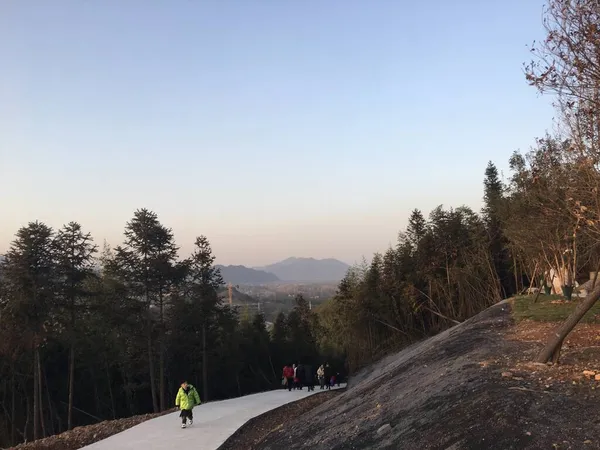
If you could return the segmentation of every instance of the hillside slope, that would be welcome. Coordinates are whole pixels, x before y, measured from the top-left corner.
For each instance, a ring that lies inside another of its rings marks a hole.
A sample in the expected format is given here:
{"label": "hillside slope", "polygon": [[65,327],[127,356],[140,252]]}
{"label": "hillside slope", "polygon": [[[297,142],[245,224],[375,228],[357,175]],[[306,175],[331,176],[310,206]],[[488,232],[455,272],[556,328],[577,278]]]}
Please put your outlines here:
{"label": "hillside slope", "polygon": [[395,354],[360,372],[353,378],[347,391],[304,415],[286,423],[253,448],[266,450],[310,448],[314,450],[353,449],[495,449],[499,450],[555,448],[560,449],[599,448],[600,399],[593,380],[575,381],[560,379],[560,368],[555,369],[527,363],[539,348],[538,344],[507,338],[512,322],[509,303],[505,300],[462,324]]}
{"label": "hillside slope", "polygon": [[279,279],[275,274],[260,270],[250,268],[240,265],[228,265],[230,266],[217,265],[216,268],[220,269],[221,275],[226,283],[239,284],[248,284],[277,282]]}
{"label": "hillside slope", "polygon": [[[232,287],[232,300],[233,304],[257,304],[258,300],[249,295],[245,294],[234,287]],[[226,304],[228,301],[228,287],[224,286],[218,290],[218,294],[223,300]]]}
{"label": "hillside slope", "polygon": [[275,274],[281,281],[312,282],[325,282],[340,281],[345,275],[350,266],[344,262],[334,259],[326,259],[300,258],[292,257],[279,262],[263,267],[257,269],[263,270]]}

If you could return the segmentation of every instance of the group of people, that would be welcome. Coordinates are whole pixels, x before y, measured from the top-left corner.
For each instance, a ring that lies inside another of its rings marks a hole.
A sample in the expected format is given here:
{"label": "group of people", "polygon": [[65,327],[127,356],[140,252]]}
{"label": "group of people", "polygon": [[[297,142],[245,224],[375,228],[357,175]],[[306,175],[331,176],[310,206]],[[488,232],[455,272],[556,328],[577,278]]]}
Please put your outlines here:
{"label": "group of people", "polygon": [[301,364],[288,364],[283,368],[282,379],[282,385],[288,389],[288,391],[298,389],[302,390],[305,385],[309,391],[314,391],[315,383],[315,378],[318,380],[321,390],[330,389],[337,383],[339,387],[341,381],[341,377],[339,373],[334,375],[328,363],[320,366],[315,373],[311,365]]}
{"label": "group of people", "polygon": [[[341,381],[341,377],[339,371],[335,375],[327,363],[318,368],[315,373],[312,366],[307,364],[292,364],[286,365],[283,369],[283,378],[282,383],[290,392],[293,388],[302,390],[305,385],[309,391],[314,391],[315,385],[315,378],[318,380],[321,390],[330,389],[337,383],[339,387]],[[186,381],[182,381],[175,400],[176,406],[180,408],[180,416],[182,420],[181,428],[185,428],[189,425],[193,425],[193,407],[201,404],[200,397],[195,387]]]}

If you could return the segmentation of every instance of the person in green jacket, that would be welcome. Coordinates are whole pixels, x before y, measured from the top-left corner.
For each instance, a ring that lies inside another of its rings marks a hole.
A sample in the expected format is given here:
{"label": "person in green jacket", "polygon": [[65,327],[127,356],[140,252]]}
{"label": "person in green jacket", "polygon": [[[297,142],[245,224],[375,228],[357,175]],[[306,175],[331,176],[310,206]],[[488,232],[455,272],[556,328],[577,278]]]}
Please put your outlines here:
{"label": "person in green jacket", "polygon": [[181,428],[186,428],[186,422],[189,418],[189,425],[193,425],[193,416],[192,411],[193,407],[202,404],[198,393],[196,389],[193,385],[187,383],[187,381],[183,381],[176,397],[175,403],[181,410],[180,416],[182,419],[182,423]]}

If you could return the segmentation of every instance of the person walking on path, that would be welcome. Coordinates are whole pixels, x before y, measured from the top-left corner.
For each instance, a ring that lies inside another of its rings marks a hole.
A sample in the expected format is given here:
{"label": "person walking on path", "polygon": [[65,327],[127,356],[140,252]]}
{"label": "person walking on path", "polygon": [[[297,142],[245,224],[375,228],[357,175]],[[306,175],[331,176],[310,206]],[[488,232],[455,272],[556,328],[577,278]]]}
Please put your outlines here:
{"label": "person walking on path", "polygon": [[303,386],[305,385],[305,371],[303,363],[299,363],[296,369],[297,385],[297,387],[301,390],[303,390]]}
{"label": "person walking on path", "polygon": [[330,382],[332,374],[331,368],[330,367],[328,363],[327,362],[324,368],[324,376],[327,390],[330,390],[331,386]]}
{"label": "person walking on path", "polygon": [[318,368],[317,373],[318,379],[320,386],[320,390],[323,390],[325,385],[325,373],[324,366],[322,365]]}
{"label": "person walking on path", "polygon": [[304,365],[304,383],[306,384],[308,391],[314,391],[314,384],[315,384],[314,380],[314,376],[313,367],[312,366],[307,364],[308,365]]}
{"label": "person walking on path", "polygon": [[176,406],[181,408],[180,416],[182,419],[182,423],[181,428],[186,428],[186,422],[189,418],[189,425],[193,425],[193,415],[192,411],[193,407],[201,404],[200,397],[196,389],[193,385],[187,383],[187,381],[183,381],[177,394],[175,402]]}
{"label": "person walking on path", "polygon": [[288,392],[289,391],[291,391],[294,384],[294,368],[289,365],[286,365],[283,369],[283,376],[287,381]]}

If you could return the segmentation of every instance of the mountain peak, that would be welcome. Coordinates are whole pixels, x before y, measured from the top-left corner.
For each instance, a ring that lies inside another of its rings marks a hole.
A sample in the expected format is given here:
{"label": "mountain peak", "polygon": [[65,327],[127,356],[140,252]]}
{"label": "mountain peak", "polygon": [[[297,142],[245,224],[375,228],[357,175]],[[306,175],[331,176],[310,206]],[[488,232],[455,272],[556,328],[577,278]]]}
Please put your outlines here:
{"label": "mountain peak", "polygon": [[258,269],[275,274],[281,281],[316,282],[339,282],[345,275],[350,266],[343,262],[333,258],[320,259],[316,259],[312,257],[290,257],[281,261]]}
{"label": "mountain peak", "polygon": [[278,277],[272,273],[262,270],[250,268],[240,265],[228,265],[230,266],[217,265],[216,267],[219,269],[223,278],[226,283],[240,284],[266,283],[279,281]]}

